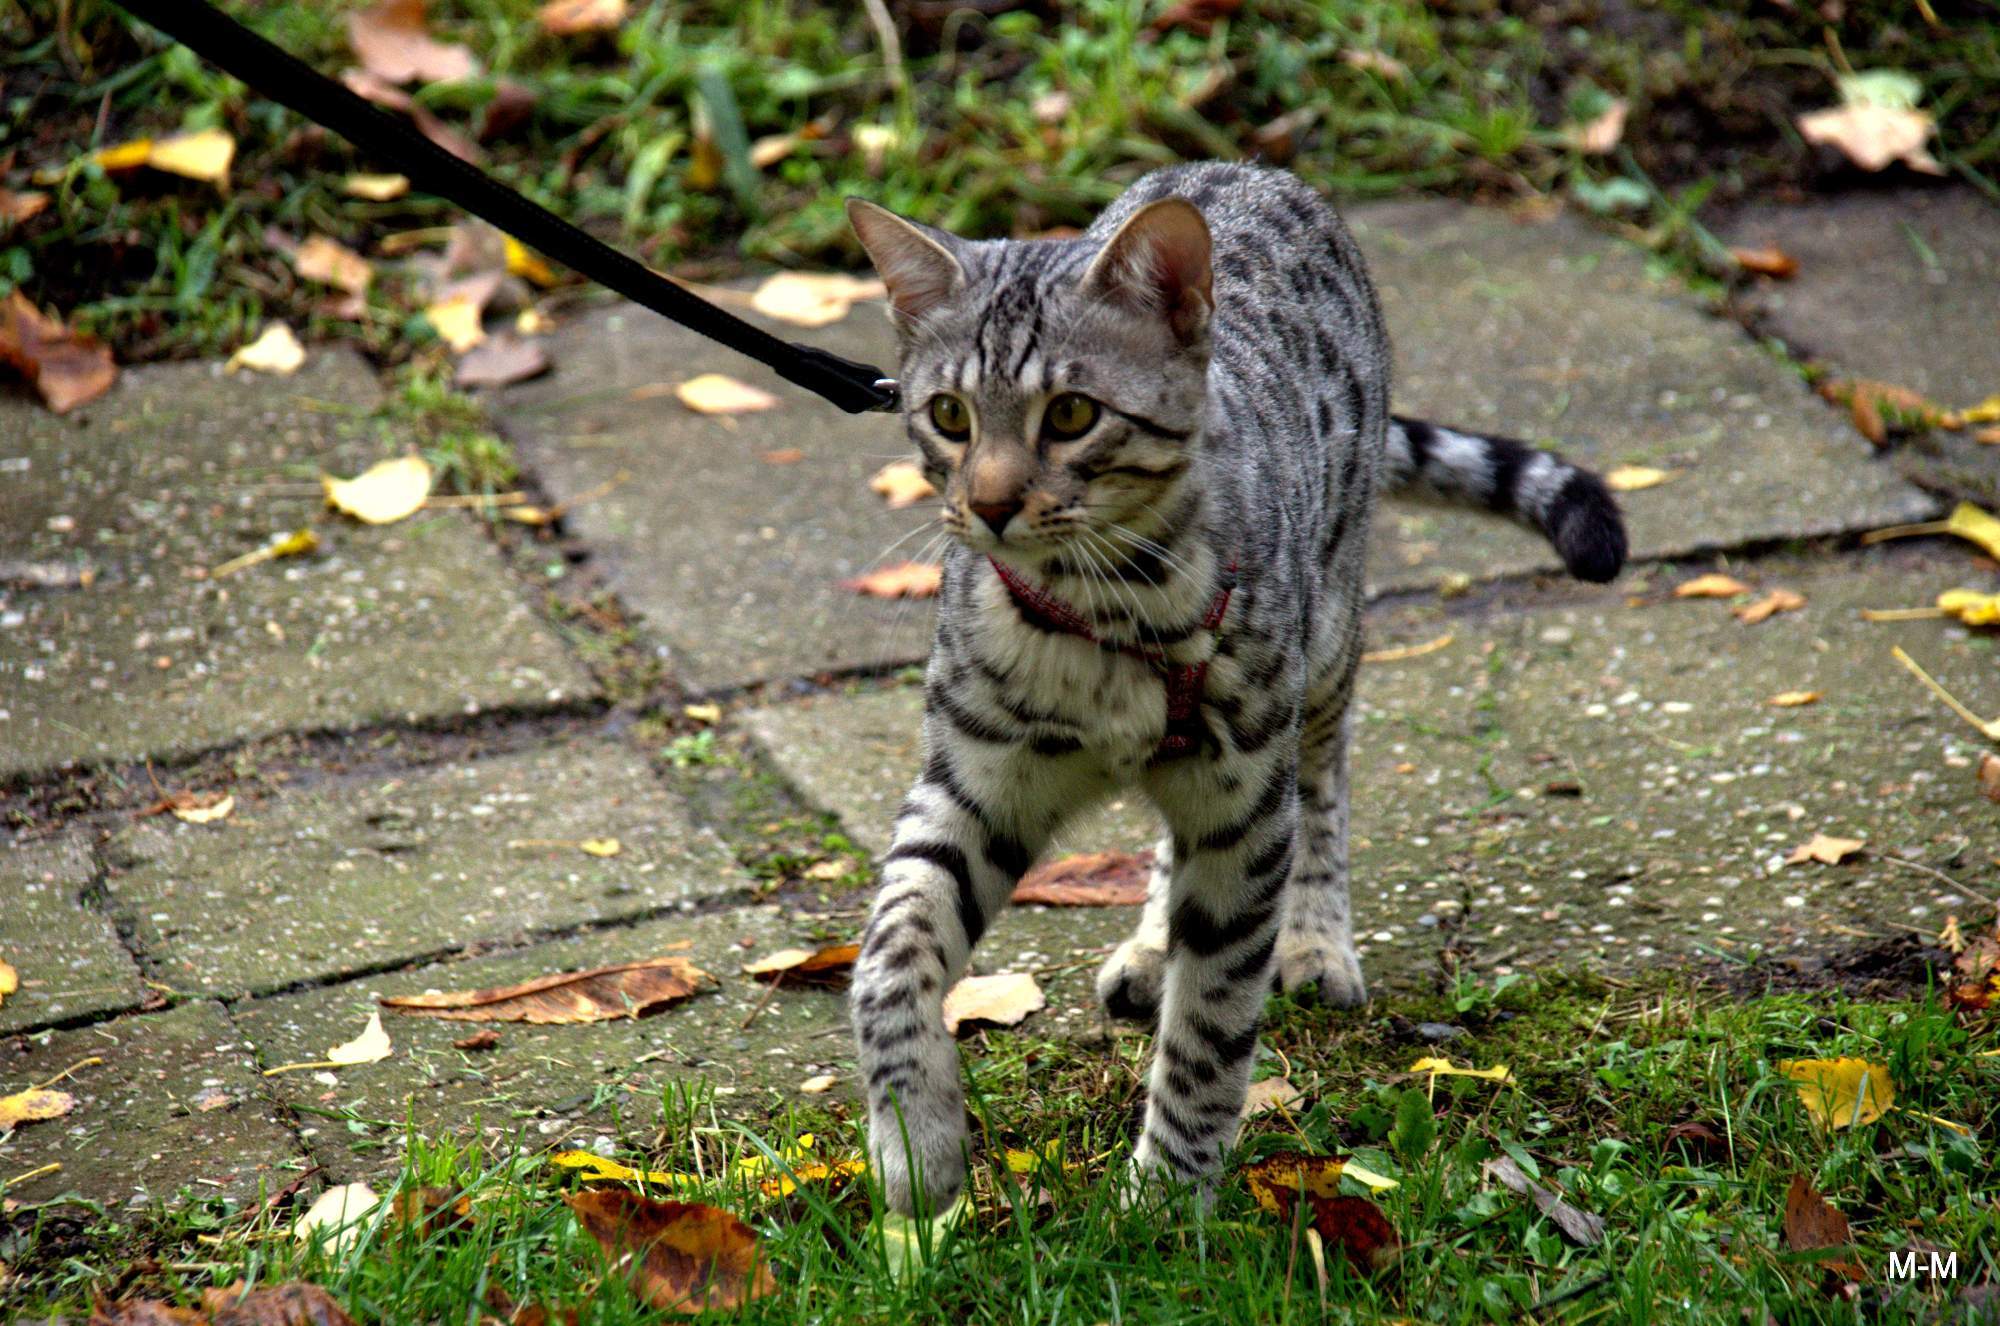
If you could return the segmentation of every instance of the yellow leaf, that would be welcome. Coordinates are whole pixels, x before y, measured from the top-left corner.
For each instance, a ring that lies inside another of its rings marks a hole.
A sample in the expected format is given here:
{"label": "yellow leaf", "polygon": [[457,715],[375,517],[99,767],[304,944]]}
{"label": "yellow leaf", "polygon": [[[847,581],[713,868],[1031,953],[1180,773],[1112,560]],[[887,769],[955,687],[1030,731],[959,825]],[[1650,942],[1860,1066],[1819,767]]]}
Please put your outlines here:
{"label": "yellow leaf", "polygon": [[553,286],[557,281],[557,276],[544,260],[515,238],[510,235],[504,237],[505,266],[508,273],[523,278],[543,287]]}
{"label": "yellow leaf", "polygon": [[327,236],[316,234],[307,238],[300,246],[293,259],[296,270],[304,278],[332,285],[356,295],[365,293],[373,278],[374,270],[366,258]]}
{"label": "yellow leaf", "polygon": [[1673,592],[1675,598],[1726,598],[1750,592],[1750,587],[1735,578],[1717,573],[1709,573],[1677,586]]}
{"label": "yellow leaf", "polygon": [[1343,1177],[1354,1179],[1374,1191],[1389,1191],[1399,1186],[1398,1181],[1379,1174],[1351,1160],[1346,1162],[1343,1168]]}
{"label": "yellow leaf", "polygon": [[1473,1077],[1500,1082],[1514,1082],[1512,1073],[1504,1064],[1485,1069],[1459,1068],[1445,1059],[1433,1057],[1424,1057],[1415,1062],[1408,1071],[1412,1073],[1427,1072],[1436,1075],[1452,1075]]}
{"label": "yellow leaf", "polygon": [[1816,832],[1808,842],[1797,847],[1786,859],[1786,864],[1798,864],[1814,860],[1827,865],[1836,865],[1866,846],[1865,840],[1835,837]]}
{"label": "yellow leaf", "polygon": [[720,722],[723,715],[721,705],[712,703],[686,704],[682,707],[684,715],[691,720],[705,724],[712,725]]}
{"label": "yellow leaf", "polygon": [[768,277],[751,296],[751,307],[763,315],[798,326],[817,328],[845,318],[856,301],[884,298],[885,288],[880,281],[841,274],[822,274],[787,272]]}
{"label": "yellow leaf", "polygon": [[399,174],[380,174],[354,173],[347,176],[343,183],[343,191],[348,195],[378,202],[392,201],[403,196],[408,192],[410,183],[406,176]]}
{"label": "yellow leaf", "polygon": [[153,140],[148,138],[133,141],[100,150],[92,154],[92,160],[106,171],[133,169],[146,164],[153,147]]}
{"label": "yellow leaf", "polygon": [[695,1175],[652,1170],[644,1171],[636,1170],[585,1150],[568,1150],[549,1155],[548,1164],[577,1171],[580,1178],[589,1181],[645,1182],[651,1184],[674,1187],[695,1185],[701,1180]]}
{"label": "yellow leaf", "polygon": [[1871,1122],[1881,1117],[1894,1102],[1894,1090],[1886,1066],[1855,1058],[1790,1060],[1779,1062],[1779,1072],[1796,1082],[1800,1104],[1816,1122],[1835,1129]]}
{"label": "yellow leaf", "polygon": [[327,1062],[336,1066],[350,1066],[381,1061],[389,1057],[392,1052],[390,1039],[381,1022],[380,1012],[372,1012],[369,1021],[361,1034],[353,1040],[331,1048],[327,1052]]}
{"label": "yellow leaf", "polygon": [[622,850],[622,843],[616,838],[582,839],[578,844],[580,850],[595,857],[606,858],[618,856]]}
{"label": "yellow leaf", "polygon": [[425,317],[437,334],[454,352],[463,353],[485,340],[481,319],[480,303],[469,295],[459,294],[433,303],[423,310]]}
{"label": "yellow leaf", "polygon": [[1955,589],[1940,593],[1935,604],[1942,611],[1967,625],[2000,625],[2000,594],[1983,594],[1969,589]]}
{"label": "yellow leaf", "polygon": [[1673,476],[1670,472],[1652,467],[1633,465],[1619,465],[1603,475],[1605,485],[1614,491],[1623,492],[1637,491],[1657,486],[1668,481]]}
{"label": "yellow leaf", "polygon": [[1731,613],[1746,625],[1757,624],[1776,614],[1796,610],[1804,606],[1806,602],[1804,596],[1785,588],[1774,588],[1763,597],[1753,602],[1733,608]]}
{"label": "yellow leaf", "polygon": [[826,1073],[813,1076],[800,1083],[798,1089],[803,1094],[818,1095],[831,1090],[838,1082],[837,1075]]}
{"label": "yellow leaf", "polygon": [[1767,704],[1776,707],[1799,707],[1813,704],[1822,698],[1823,692],[1815,690],[1795,690],[1778,693],[1767,700]]}
{"label": "yellow leaf", "polygon": [[229,816],[234,810],[234,796],[226,794],[206,805],[172,806],[170,811],[177,819],[194,824],[205,824],[221,820]]}
{"label": "yellow leaf", "polygon": [[780,404],[777,397],[763,390],[718,373],[704,373],[675,387],[675,395],[689,409],[708,415],[726,415],[767,410]]}
{"label": "yellow leaf", "polygon": [[2000,393],[1989,397],[1978,404],[1962,411],[1955,412],[1955,416],[1961,425],[1976,425],[2000,422]]}
{"label": "yellow leaf", "polygon": [[864,575],[841,581],[841,586],[861,594],[886,599],[933,597],[941,588],[942,568],[938,564],[906,561],[879,568]]}
{"label": "yellow leaf", "polygon": [[255,341],[238,349],[225,364],[225,371],[232,372],[245,368],[264,373],[283,376],[293,374],[304,362],[305,351],[288,325],[280,322],[269,324]]}
{"label": "yellow leaf", "polygon": [[870,489],[885,499],[886,505],[892,509],[902,509],[936,495],[936,489],[914,462],[903,460],[892,462],[880,469],[870,480]]}
{"label": "yellow leaf", "polygon": [[2000,519],[1969,502],[1960,502],[1945,520],[1893,527],[1874,531],[1864,537],[1863,543],[1872,543],[1888,539],[1931,534],[1950,534],[1974,543],[1990,556],[2000,559]]}
{"label": "yellow leaf", "polygon": [[213,129],[153,141],[145,163],[154,169],[209,183],[226,183],[236,146],[234,138],[225,131]]}
{"label": "yellow leaf", "polygon": [[789,1195],[804,1185],[849,1179],[866,1172],[866,1162],[859,1159],[846,1159],[829,1162],[817,1161],[793,1164],[789,1172],[779,1171],[760,1181],[759,1192],[766,1198],[779,1198]]}
{"label": "yellow leaf", "polygon": [[1003,1153],[1003,1162],[1008,1171],[1017,1175],[1029,1173],[1046,1163],[1061,1163],[1063,1150],[1062,1139],[1054,1138],[1045,1143],[1039,1151],[1017,1148],[1006,1148]]}
{"label": "yellow leaf", "polygon": [[17,970],[9,963],[0,959],[0,1004],[4,1004],[5,999],[19,990],[19,978]]}
{"label": "yellow leaf", "polygon": [[431,490],[433,475],[429,464],[423,457],[413,454],[378,463],[357,477],[345,480],[322,475],[326,501],[330,506],[365,523],[380,525],[402,520],[421,509]]}
{"label": "yellow leaf", "polygon": [[14,1128],[22,1123],[54,1119],[69,1113],[76,1103],[74,1097],[67,1093],[43,1089],[32,1089],[0,1098],[0,1129]]}

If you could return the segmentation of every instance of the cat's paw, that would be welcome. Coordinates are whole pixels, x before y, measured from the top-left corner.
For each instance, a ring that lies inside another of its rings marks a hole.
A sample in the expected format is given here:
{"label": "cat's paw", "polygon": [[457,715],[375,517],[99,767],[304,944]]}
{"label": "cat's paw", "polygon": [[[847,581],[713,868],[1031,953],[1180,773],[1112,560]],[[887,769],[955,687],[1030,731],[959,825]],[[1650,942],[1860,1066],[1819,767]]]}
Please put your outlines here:
{"label": "cat's paw", "polygon": [[910,1127],[911,1120],[893,1115],[870,1119],[869,1148],[872,1170],[881,1185],[887,1204],[900,1215],[928,1219],[947,1211],[963,1189],[967,1172],[967,1134],[961,1111],[956,1128],[940,1123]]}
{"label": "cat's paw", "polygon": [[1099,1000],[1108,1015],[1115,1019],[1149,1025],[1157,1021],[1166,957],[1163,949],[1145,944],[1137,939],[1127,939],[1113,952],[1099,971],[1096,988]]}
{"label": "cat's paw", "polygon": [[1278,944],[1276,981],[1280,989],[1303,1002],[1323,1004],[1335,1008],[1357,1008],[1367,1003],[1367,991],[1359,957],[1351,942],[1327,936],[1282,936]]}

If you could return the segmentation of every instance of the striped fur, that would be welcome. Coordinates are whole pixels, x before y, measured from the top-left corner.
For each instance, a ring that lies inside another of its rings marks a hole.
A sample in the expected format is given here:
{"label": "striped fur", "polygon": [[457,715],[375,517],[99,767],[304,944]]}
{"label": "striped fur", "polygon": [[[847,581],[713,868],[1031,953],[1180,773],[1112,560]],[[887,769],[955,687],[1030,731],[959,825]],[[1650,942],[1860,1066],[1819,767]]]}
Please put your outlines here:
{"label": "striped fur", "polygon": [[[1596,480],[1550,456],[1389,416],[1389,346],[1374,292],[1345,226],[1312,190],[1286,173],[1211,164],[1149,174],[1075,241],[962,242],[857,202],[849,213],[887,285],[899,333],[906,430],[942,498],[939,518],[952,534],[926,682],[923,771],[900,809],[857,966],[851,1005],[870,1108],[871,1153],[892,1205],[905,1212],[949,1203],[964,1182],[967,1136],[955,1045],[941,1028],[940,1002],[1016,882],[1067,820],[1116,789],[1135,789],[1157,807],[1166,827],[1140,927],[1103,966],[1098,991],[1111,1013],[1158,1023],[1137,1171],[1199,1181],[1216,1169],[1240,1111],[1264,997],[1274,982],[1346,1007],[1366,999],[1351,932],[1347,878],[1347,711],[1361,646],[1363,558],[1377,487],[1410,483],[1512,513],[1547,531],[1577,574],[1606,579],[1624,555],[1616,508]],[[1120,644],[1207,666],[1198,751],[1164,757],[1165,693],[1159,668]],[[1088,618],[1100,645],[1026,618],[987,561],[996,557]],[[1230,563],[1238,583],[1219,628],[1202,622]],[[1066,434],[1055,421],[1088,416],[1089,428]]]}

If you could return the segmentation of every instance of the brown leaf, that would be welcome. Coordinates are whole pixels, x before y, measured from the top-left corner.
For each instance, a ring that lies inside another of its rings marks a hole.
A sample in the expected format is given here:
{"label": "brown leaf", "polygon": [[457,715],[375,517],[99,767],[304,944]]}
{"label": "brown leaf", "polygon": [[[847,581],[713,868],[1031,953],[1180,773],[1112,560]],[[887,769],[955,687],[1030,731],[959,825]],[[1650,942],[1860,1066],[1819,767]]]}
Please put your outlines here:
{"label": "brown leaf", "polygon": [[714,978],[682,958],[658,957],[641,961],[545,977],[498,988],[386,998],[380,1002],[398,1012],[453,1020],[572,1024],[639,1016],[692,995]]}
{"label": "brown leaf", "polygon": [[373,268],[366,258],[326,236],[315,234],[305,240],[293,256],[294,265],[301,276],[338,287],[356,295],[365,294],[373,278]]}
{"label": "brown leaf", "polygon": [[628,1271],[638,1296],[655,1308],[687,1314],[734,1307],[777,1291],[776,1281],[760,1250],[754,1231],[731,1213],[701,1204],[654,1200],[623,1189],[602,1189],[569,1194],[564,1198],[584,1228],[613,1261],[613,1272]]}
{"label": "brown leaf", "polygon": [[936,489],[916,463],[904,459],[888,463],[872,477],[869,484],[871,491],[882,497],[889,509],[903,509],[936,495]]}
{"label": "brown leaf", "polygon": [[1347,1163],[1345,1157],[1282,1152],[1242,1168],[1246,1188],[1258,1206],[1271,1214],[1282,1216],[1289,1214],[1292,1199],[1302,1191],[1306,1194],[1330,1197],[1339,1195],[1341,1175]]}
{"label": "brown leaf", "polygon": [[1796,610],[1804,606],[1806,602],[1804,596],[1784,588],[1776,588],[1769,591],[1763,598],[1732,609],[1733,615],[1746,625],[1757,624],[1776,614]]}
{"label": "brown leaf", "polygon": [[1589,121],[1579,125],[1570,126],[1566,132],[1571,144],[1582,153],[1593,155],[1605,155],[1615,150],[1622,138],[1629,110],[1629,103],[1621,98],[1613,98],[1603,111]]}
{"label": "brown leaf", "polygon": [[955,1035],[966,1023],[981,1022],[1001,1026],[1015,1026],[1032,1013],[1046,1007],[1046,997],[1030,973],[1004,973],[990,976],[969,976],[962,979],[946,994],[943,1004],[943,1021],[946,1032]]}
{"label": "brown leaf", "polygon": [[154,1300],[97,1301],[91,1319],[91,1326],[353,1326],[352,1320],[337,1301],[319,1286],[300,1282],[260,1286],[245,1293],[244,1281],[225,1288],[209,1288],[202,1293],[202,1310],[183,1309]]}
{"label": "brown leaf", "polygon": [[840,581],[841,587],[866,595],[886,599],[909,598],[927,598],[935,595],[941,586],[942,568],[936,564],[905,561],[880,568],[861,576]]}
{"label": "brown leaf", "polygon": [[1878,446],[1886,445],[1892,431],[1900,432],[1940,426],[1945,420],[1945,412],[1914,390],[1885,382],[1862,379],[1827,379],[1815,388],[1824,399],[1848,407],[1854,426],[1870,441]]}
{"label": "brown leaf", "polygon": [[787,466],[797,464],[805,460],[806,454],[802,449],[791,447],[774,449],[763,452],[760,458],[764,463],[776,466]]}
{"label": "brown leaf", "polygon": [[1664,1135],[1663,1148],[1671,1151],[1677,1144],[1688,1153],[1705,1162],[1718,1163],[1727,1161],[1733,1154],[1728,1138],[1709,1123],[1697,1120],[1674,1124]]}
{"label": "brown leaf", "polygon": [[1143,904],[1152,865],[1152,853],[1102,852],[1071,855],[1036,866],[1021,879],[1010,900],[1017,904],[1031,903],[1049,906],[1122,906]]}
{"label": "brown leaf", "polygon": [[1841,838],[1816,832],[1810,840],[1794,849],[1786,859],[1786,864],[1800,864],[1809,861],[1816,861],[1828,865],[1838,865],[1849,856],[1863,849],[1866,845],[1864,840]]}
{"label": "brown leaf", "polygon": [[1234,14],[1243,8],[1244,0],[1176,0],[1157,17],[1150,26],[1154,32],[1164,32],[1178,28],[1203,36],[1209,35],[1216,21]]}
{"label": "brown leaf", "polygon": [[1743,247],[1731,248],[1729,252],[1742,270],[1753,274],[1779,279],[1788,279],[1797,273],[1799,261],[1780,248],[1772,246],[1755,248]]}
{"label": "brown leaf", "polygon": [[781,403],[778,397],[762,389],[718,373],[705,373],[680,384],[674,389],[674,395],[688,408],[704,415],[730,415],[768,410],[776,407]]}
{"label": "brown leaf", "polygon": [[208,1320],[205,1314],[152,1300],[126,1300],[113,1303],[100,1298],[94,1306],[89,1326],[207,1326]]}
{"label": "brown leaf", "polygon": [[455,81],[472,77],[478,67],[470,51],[462,45],[439,43],[427,35],[424,0],[382,0],[373,6],[347,15],[349,41],[365,70],[392,83]]}
{"label": "brown leaf", "polygon": [[0,361],[12,366],[33,385],[51,410],[60,415],[97,397],[112,387],[118,373],[109,348],[88,335],[67,328],[60,319],[47,316],[17,288],[0,307]]}
{"label": "brown leaf", "polygon": [[[1852,1242],[1848,1219],[1821,1195],[1803,1175],[1794,1175],[1787,1193],[1784,1216],[1784,1231],[1787,1247],[1793,1251],[1808,1251],[1849,1246]],[[1830,1273],[1852,1281],[1865,1281],[1868,1277],[1865,1269],[1849,1259],[1820,1262]]]}
{"label": "brown leaf", "polygon": [[1790,708],[1808,706],[1816,703],[1823,698],[1823,692],[1816,690],[1793,690],[1779,693],[1769,697],[1766,703],[1774,707]]}
{"label": "brown leaf", "polygon": [[51,199],[47,193],[34,191],[15,192],[0,186],[0,222],[21,224],[31,219],[45,209]]}
{"label": "brown leaf", "polygon": [[453,380],[459,388],[504,386],[534,377],[549,370],[549,358],[538,342],[521,338],[503,330],[490,336],[458,359]]}
{"label": "brown leaf", "polygon": [[859,943],[848,943],[811,950],[798,948],[782,950],[742,967],[744,973],[771,984],[806,984],[828,986],[844,986],[850,978],[860,950]]}
{"label": "brown leaf", "polygon": [[1675,587],[1673,594],[1675,598],[1726,598],[1750,592],[1750,587],[1735,578],[1719,573],[1708,573]]}
{"label": "brown leaf", "polygon": [[1313,1225],[1327,1245],[1342,1252],[1355,1267],[1367,1273],[1380,1273],[1395,1265],[1401,1253],[1401,1241],[1393,1225],[1374,1203],[1363,1197],[1344,1195],[1329,1197],[1313,1194],[1308,1197]]}
{"label": "brown leaf", "polygon": [[2000,802],[2000,757],[1990,752],[1982,754],[1976,773],[1977,785],[1982,795],[1991,801]]}
{"label": "brown leaf", "polygon": [[471,1052],[490,1050],[498,1046],[502,1038],[502,1033],[496,1028],[487,1028],[451,1043],[454,1049]]}
{"label": "brown leaf", "polygon": [[391,1203],[390,1218],[398,1223],[414,1227],[416,1236],[426,1240],[449,1234],[462,1234],[470,1228],[473,1218],[470,1200],[467,1195],[447,1187],[430,1185],[396,1193]]}
{"label": "brown leaf", "polygon": [[1511,1157],[1503,1155],[1485,1161],[1481,1173],[1515,1192],[1524,1195],[1570,1239],[1581,1246],[1594,1246],[1602,1241],[1605,1222],[1602,1217],[1574,1206],[1532,1180]]}
{"label": "brown leaf", "polygon": [[614,29],[622,25],[627,15],[627,0],[550,0],[537,11],[537,20],[545,31],[552,35],[563,36],[586,32]]}
{"label": "brown leaf", "polygon": [[1247,1119],[1278,1110],[1288,1109],[1303,1099],[1303,1093],[1285,1077],[1271,1077],[1252,1083],[1248,1089],[1240,1117]]}

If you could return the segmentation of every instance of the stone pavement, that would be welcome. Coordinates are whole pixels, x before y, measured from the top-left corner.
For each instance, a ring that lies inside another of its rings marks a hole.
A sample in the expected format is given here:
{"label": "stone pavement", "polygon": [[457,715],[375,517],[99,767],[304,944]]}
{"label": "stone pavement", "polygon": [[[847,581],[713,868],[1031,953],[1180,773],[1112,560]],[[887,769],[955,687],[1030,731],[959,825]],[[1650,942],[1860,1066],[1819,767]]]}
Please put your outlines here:
{"label": "stone pavement", "polygon": [[[644,1143],[662,1094],[700,1086],[725,1113],[851,1109],[849,1090],[801,1098],[804,1078],[852,1069],[839,995],[816,989],[768,992],[738,972],[748,955],[853,935],[866,892],[750,868],[816,812],[874,853],[915,764],[919,694],[898,671],[923,656],[928,608],[860,599],[836,586],[880,557],[919,556],[924,513],[884,511],[865,479],[903,447],[889,420],[840,415],[646,314],[605,306],[578,314],[550,338],[557,371],[494,402],[533,482],[557,501],[627,477],[569,517],[564,556],[516,557],[462,510],[366,530],[320,516],[310,482],[398,449],[366,415],[379,390],[358,358],[323,349],[295,379],[229,379],[207,364],[136,369],[104,401],[58,421],[18,394],[0,399],[0,560],[91,571],[87,585],[0,588],[0,953],[23,983],[0,1007],[0,1095],[56,1079],[78,1099],[69,1116],[0,1134],[0,1185],[27,1204],[73,1194],[120,1206],[273,1192],[314,1164],[345,1180],[393,1166],[406,1129],[518,1145]],[[1377,645],[1449,644],[1364,669],[1355,759],[1357,912],[1372,980],[1385,991],[1422,985],[1447,941],[1488,972],[1569,963],[1618,968],[1714,953],[1786,955],[1937,926],[2000,880],[2000,815],[1973,784],[1982,742],[1889,659],[1899,643],[1981,713],[2000,713],[1992,636],[1935,621],[1867,623],[1860,609],[1917,606],[1955,584],[1993,589],[1996,569],[1964,545],[1927,541],[1856,550],[1849,535],[1940,510],[1739,325],[1714,316],[1632,252],[1588,229],[1426,201],[1355,209],[1399,342],[1402,409],[1555,442],[1596,464],[1649,463],[1674,477],[1626,499],[1641,563],[1609,588],[1558,582],[1539,543],[1481,515],[1391,504],[1372,557]],[[1937,194],[1742,217],[1743,236],[1785,245],[1805,263],[1762,324],[1855,374],[1905,380],[1961,405],[1991,392],[1992,302],[1958,296],[2000,254],[2000,214],[1973,199]],[[381,996],[492,985],[672,951],[718,979],[659,1017],[566,1027],[505,1026],[496,1049],[458,1050],[466,1024],[390,1016],[391,1058],[338,1070],[304,1067],[359,1032]],[[999,919],[976,967],[1037,971],[1052,1000],[1031,1030],[1094,1035],[1090,970],[1134,919],[1130,909],[1016,909]],[[774,388],[781,408],[729,421],[694,415],[654,388],[711,369]],[[1672,586],[1718,564],[1757,588],[1798,591],[1805,607],[1745,626],[1721,602],[1673,599]],[[671,681],[635,717],[593,672],[607,647],[666,658]],[[546,613],[548,593],[584,600],[602,586],[637,624],[635,641],[605,646]],[[190,573],[314,521],[324,548],[215,582]],[[1143,805],[1117,802],[1071,832],[1071,847],[1144,846],[1154,831]],[[680,718],[673,687],[728,701],[715,748],[662,747]],[[136,812],[183,785],[233,791],[235,813],[206,826]],[[800,338],[885,363],[891,347],[877,307]],[[1867,840],[1843,865],[1784,864],[1815,831]],[[1891,261],[1905,225],[1922,240],[1915,269]],[[1816,705],[1776,708],[1771,695],[1818,690]]]}

